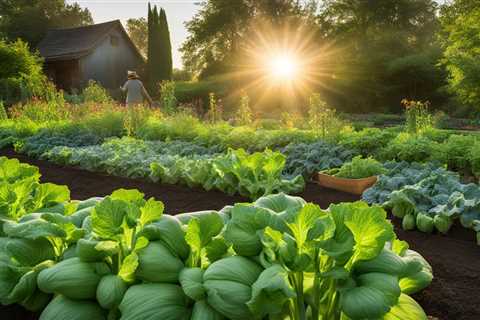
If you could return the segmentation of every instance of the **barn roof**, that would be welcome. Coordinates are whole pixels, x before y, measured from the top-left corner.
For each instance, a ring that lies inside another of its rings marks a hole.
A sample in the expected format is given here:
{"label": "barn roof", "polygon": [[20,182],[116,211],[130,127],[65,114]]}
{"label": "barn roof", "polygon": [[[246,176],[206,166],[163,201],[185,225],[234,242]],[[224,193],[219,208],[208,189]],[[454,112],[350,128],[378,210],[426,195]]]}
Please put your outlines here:
{"label": "barn roof", "polygon": [[48,61],[77,59],[89,54],[99,45],[112,29],[118,28],[137,55],[143,60],[143,58],[136,47],[131,40],[119,20],[115,20],[108,22],[75,28],[57,29],[53,29],[48,31],[44,39],[39,43],[38,48],[41,55]]}

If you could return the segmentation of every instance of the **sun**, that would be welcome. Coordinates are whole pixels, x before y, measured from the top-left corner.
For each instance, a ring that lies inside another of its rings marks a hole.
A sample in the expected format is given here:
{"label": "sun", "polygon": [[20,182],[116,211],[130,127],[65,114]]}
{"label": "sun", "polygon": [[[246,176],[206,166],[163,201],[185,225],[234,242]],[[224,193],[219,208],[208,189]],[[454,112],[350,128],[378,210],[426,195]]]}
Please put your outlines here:
{"label": "sun", "polygon": [[296,77],[299,69],[297,60],[294,56],[287,54],[278,54],[273,56],[268,60],[270,60],[269,65],[269,71],[271,75],[274,79],[281,80],[294,80]]}

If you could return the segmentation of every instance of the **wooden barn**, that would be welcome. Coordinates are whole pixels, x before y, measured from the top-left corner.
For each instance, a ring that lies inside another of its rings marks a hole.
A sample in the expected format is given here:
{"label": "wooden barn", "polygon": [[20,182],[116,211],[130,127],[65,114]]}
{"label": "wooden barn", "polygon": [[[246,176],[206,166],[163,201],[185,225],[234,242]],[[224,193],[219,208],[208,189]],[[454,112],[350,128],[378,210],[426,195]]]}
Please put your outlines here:
{"label": "wooden barn", "polygon": [[124,83],[126,79],[127,70],[134,70],[138,71],[143,68],[144,60],[118,19],[110,22],[74,28],[50,30],[38,46],[39,51],[45,60],[44,68],[47,75],[59,88],[69,91],[74,88],[80,89],[86,85],[89,80],[95,80],[108,89],[116,89]]}

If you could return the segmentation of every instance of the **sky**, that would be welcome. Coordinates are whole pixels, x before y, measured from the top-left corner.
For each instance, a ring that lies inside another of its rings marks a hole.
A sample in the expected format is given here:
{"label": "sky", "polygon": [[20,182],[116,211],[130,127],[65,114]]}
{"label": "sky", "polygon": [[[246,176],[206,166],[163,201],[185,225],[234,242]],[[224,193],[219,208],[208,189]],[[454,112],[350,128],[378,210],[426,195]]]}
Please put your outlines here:
{"label": "sky", "polygon": [[181,60],[181,56],[178,50],[181,45],[187,37],[188,33],[185,28],[184,23],[190,20],[200,7],[194,4],[200,2],[197,0],[144,0],[66,0],[67,4],[77,2],[82,7],[87,7],[91,13],[95,23],[99,23],[113,20],[120,19],[125,27],[126,21],[130,18],[135,18],[146,17],[148,12],[148,3],[162,7],[165,9],[171,35],[173,54],[173,62],[175,68],[181,68],[182,64]]}
{"label": "sky", "polygon": [[[154,0],[150,1],[146,0],[67,0],[67,4],[75,2],[79,3],[81,7],[87,7],[91,13],[95,23],[99,23],[119,19],[125,24],[129,18],[147,17],[148,3],[162,7],[166,10],[171,36],[174,68],[182,68],[181,56],[178,50],[188,35],[184,23],[190,20],[199,9],[197,4],[200,0]],[[442,3],[448,0],[436,0],[437,2]]]}

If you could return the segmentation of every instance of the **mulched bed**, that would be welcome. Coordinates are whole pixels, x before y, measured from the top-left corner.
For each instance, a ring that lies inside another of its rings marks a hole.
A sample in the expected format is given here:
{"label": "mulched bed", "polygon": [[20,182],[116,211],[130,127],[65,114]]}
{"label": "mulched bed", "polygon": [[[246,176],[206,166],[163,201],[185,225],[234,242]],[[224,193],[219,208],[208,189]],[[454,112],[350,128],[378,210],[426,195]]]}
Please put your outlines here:
{"label": "mulched bed", "polygon": [[[428,314],[439,320],[475,320],[480,319],[480,247],[476,245],[474,233],[459,226],[454,226],[448,236],[437,234],[430,235],[414,231],[407,232],[402,230],[400,221],[392,219],[399,239],[408,241],[412,249],[417,251],[425,257],[433,267],[435,277],[430,287],[414,296]],[[238,196],[231,196],[215,191],[208,192],[200,189],[191,189],[182,186],[157,184],[144,181],[110,176],[57,165],[44,161],[30,159],[26,156],[17,154],[11,150],[0,150],[0,156],[16,157],[23,162],[38,166],[42,175],[42,182],[49,182],[66,185],[71,189],[71,198],[81,200],[96,196],[104,196],[119,188],[136,188],[145,193],[147,197],[153,197],[164,202],[167,213],[172,214],[211,209],[221,209],[226,205],[249,200]],[[314,184],[308,184],[306,189],[300,196],[308,201],[317,203],[323,208],[327,208],[330,204],[358,200],[357,196],[320,187]],[[29,314],[17,306],[0,307],[0,319],[37,319],[34,315]]]}

